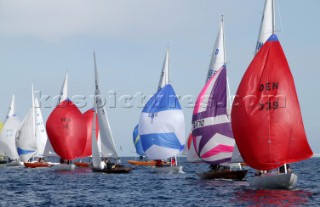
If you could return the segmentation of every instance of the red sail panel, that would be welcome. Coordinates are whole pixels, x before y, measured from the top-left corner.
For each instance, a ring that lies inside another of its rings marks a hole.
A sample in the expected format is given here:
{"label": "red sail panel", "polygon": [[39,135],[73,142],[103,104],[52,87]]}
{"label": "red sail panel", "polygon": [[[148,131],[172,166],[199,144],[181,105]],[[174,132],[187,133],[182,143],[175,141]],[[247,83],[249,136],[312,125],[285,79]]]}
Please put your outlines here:
{"label": "red sail panel", "polygon": [[292,75],[284,53],[276,35],[272,35],[252,61],[244,75],[239,86],[233,103],[231,116],[233,133],[240,152],[246,163],[253,168],[263,170],[270,170],[278,167],[286,163],[291,163],[307,159],[312,156],[312,152],[308,143],[305,132],[297,96]]}
{"label": "red sail panel", "polygon": [[[85,148],[81,156],[82,157],[87,157],[92,155],[92,140],[91,142],[92,136],[92,127],[95,110],[93,109],[88,109],[83,115],[86,122],[87,129],[87,133],[86,144]],[[98,142],[99,127],[98,122],[98,118],[96,115],[96,138]]]}
{"label": "red sail panel", "polygon": [[49,116],[46,125],[47,134],[55,152],[62,158],[66,160],[72,160],[81,156],[84,150],[86,143],[87,138],[86,131],[86,123],[84,118],[82,114],[79,109],[75,106],[73,102],[67,99],[59,104],[52,112]]}

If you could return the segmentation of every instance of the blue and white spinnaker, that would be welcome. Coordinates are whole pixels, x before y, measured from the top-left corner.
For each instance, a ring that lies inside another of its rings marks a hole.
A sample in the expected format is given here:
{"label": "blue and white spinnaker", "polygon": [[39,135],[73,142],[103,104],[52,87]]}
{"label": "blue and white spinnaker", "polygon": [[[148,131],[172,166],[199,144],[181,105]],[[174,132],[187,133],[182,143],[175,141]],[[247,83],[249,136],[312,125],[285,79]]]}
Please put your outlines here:
{"label": "blue and white spinnaker", "polygon": [[146,156],[150,159],[154,159],[159,160],[166,159],[177,155],[183,150],[185,142],[185,125],[183,112],[180,105],[175,93],[171,85],[167,84],[156,93],[147,103],[143,110],[140,118],[139,127],[138,131],[139,131],[142,146]]}

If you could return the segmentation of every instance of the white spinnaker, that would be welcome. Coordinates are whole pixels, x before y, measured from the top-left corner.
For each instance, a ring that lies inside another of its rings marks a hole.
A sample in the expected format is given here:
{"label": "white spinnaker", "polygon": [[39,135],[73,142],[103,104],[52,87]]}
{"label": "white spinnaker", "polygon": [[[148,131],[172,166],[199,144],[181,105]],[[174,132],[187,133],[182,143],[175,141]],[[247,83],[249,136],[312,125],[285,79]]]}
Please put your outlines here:
{"label": "white spinnaker", "polygon": [[[181,145],[185,143],[185,135],[184,116],[182,110],[168,110],[164,111],[157,112],[157,117],[150,121],[149,113],[142,112],[139,123],[139,132],[140,136],[147,134],[157,134],[157,133],[161,134],[166,133],[170,134],[171,133],[175,134],[179,141]],[[181,151],[178,149],[167,148],[162,146],[154,145],[144,152],[149,159],[167,159],[174,156],[178,155]]]}

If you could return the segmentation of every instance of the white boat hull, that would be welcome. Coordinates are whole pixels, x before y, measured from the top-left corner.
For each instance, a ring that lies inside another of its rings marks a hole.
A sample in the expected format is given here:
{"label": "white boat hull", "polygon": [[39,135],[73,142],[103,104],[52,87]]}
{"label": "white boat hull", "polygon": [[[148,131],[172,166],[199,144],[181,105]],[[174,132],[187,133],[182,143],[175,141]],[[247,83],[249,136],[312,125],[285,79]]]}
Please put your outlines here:
{"label": "white boat hull", "polygon": [[250,183],[253,187],[257,188],[270,189],[291,189],[295,188],[297,181],[297,175],[293,173],[281,174],[267,173],[259,176],[256,176],[252,178]]}
{"label": "white boat hull", "polygon": [[23,166],[24,166],[24,163],[20,161],[13,161],[5,164],[7,165],[6,166],[10,167]]}
{"label": "white boat hull", "polygon": [[157,173],[169,174],[173,174],[184,173],[182,170],[182,166],[162,166],[160,167],[153,167],[154,172]]}
{"label": "white boat hull", "polygon": [[56,164],[58,165],[53,165],[51,168],[55,170],[68,171],[73,171],[75,169],[75,165],[73,164]]}

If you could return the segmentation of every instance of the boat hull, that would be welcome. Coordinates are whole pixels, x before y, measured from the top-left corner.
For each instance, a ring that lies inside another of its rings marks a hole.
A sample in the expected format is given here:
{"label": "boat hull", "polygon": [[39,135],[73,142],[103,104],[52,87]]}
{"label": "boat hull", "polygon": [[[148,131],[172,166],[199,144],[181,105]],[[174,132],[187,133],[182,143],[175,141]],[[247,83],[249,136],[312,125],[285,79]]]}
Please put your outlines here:
{"label": "boat hull", "polygon": [[[156,165],[156,161],[155,160],[143,161],[131,160],[126,161],[130,164],[138,166],[154,166]],[[170,165],[170,162],[162,162],[162,165]]]}
{"label": "boat hull", "polygon": [[114,168],[109,169],[107,168],[102,169],[98,168],[92,168],[92,171],[95,172],[109,173],[118,174],[128,173],[134,168],[126,167],[116,167]]}
{"label": "boat hull", "polygon": [[297,181],[297,175],[293,173],[279,174],[270,173],[266,173],[259,176],[256,176],[252,178],[250,183],[251,185],[252,186],[256,188],[271,189],[291,189],[295,188]]}
{"label": "boat hull", "polygon": [[51,168],[55,170],[68,171],[73,171],[75,169],[75,165],[73,164],[58,164],[51,167]]}
{"label": "boat hull", "polygon": [[184,173],[182,170],[182,166],[162,166],[160,167],[153,167],[154,172],[157,173],[169,174],[173,174]]}
{"label": "boat hull", "polygon": [[13,161],[6,163],[6,166],[10,167],[23,166],[24,166],[23,162],[19,161]]}
{"label": "boat hull", "polygon": [[205,179],[220,179],[237,180],[243,180],[243,179],[247,173],[247,170],[227,170],[223,171],[212,171],[208,172],[196,173],[200,178]]}
{"label": "boat hull", "polygon": [[74,162],[74,164],[78,167],[90,167],[90,163],[84,162]]}
{"label": "boat hull", "polygon": [[24,166],[27,168],[34,168],[47,167],[51,167],[55,164],[53,164],[46,162],[34,162],[30,163],[24,163]]}

